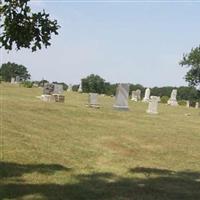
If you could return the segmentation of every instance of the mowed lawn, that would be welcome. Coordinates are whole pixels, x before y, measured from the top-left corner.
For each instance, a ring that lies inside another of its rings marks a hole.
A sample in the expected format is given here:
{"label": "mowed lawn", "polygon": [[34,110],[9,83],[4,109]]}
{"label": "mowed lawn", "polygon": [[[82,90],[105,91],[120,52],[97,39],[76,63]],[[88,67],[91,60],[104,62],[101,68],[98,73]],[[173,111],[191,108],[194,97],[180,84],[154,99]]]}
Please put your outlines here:
{"label": "mowed lawn", "polygon": [[129,102],[130,112],[122,112],[113,109],[114,98],[100,96],[101,109],[94,109],[86,107],[87,99],[87,94],[80,94],[73,92],[65,93],[65,103],[45,103],[35,97],[41,95],[43,89],[35,88],[30,89],[3,83],[0,87],[0,96],[1,108],[0,112],[1,122],[1,139],[0,184],[0,200],[20,199],[25,200],[126,200],[200,200],[200,109],[181,107],[175,107],[159,104],[159,115],[150,115],[146,113],[147,104],[141,103]]}

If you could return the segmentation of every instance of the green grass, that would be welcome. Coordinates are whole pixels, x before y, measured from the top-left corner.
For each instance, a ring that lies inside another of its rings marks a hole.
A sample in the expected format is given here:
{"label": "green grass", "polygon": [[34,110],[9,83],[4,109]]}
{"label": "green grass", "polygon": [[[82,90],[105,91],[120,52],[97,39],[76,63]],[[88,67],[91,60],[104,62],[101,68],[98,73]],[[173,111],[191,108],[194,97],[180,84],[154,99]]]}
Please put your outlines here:
{"label": "green grass", "polygon": [[159,115],[150,115],[146,113],[147,104],[130,102],[130,112],[122,112],[113,109],[114,98],[100,96],[101,109],[86,108],[87,94],[65,93],[65,103],[44,103],[35,97],[41,94],[40,88],[25,88],[15,85],[0,83],[1,99],[1,134],[0,189],[0,200],[16,199],[29,200],[94,200],[200,200],[200,110],[183,107],[172,107],[165,105],[159,105]]}

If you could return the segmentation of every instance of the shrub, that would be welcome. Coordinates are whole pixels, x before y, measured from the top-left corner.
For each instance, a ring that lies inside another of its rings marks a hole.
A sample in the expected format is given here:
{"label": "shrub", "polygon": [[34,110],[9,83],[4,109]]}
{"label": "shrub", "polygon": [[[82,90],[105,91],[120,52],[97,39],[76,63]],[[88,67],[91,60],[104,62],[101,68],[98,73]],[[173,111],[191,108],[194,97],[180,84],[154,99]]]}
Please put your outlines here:
{"label": "shrub", "polygon": [[169,98],[168,96],[162,96],[161,99],[161,103],[165,103],[166,104],[168,102]]}
{"label": "shrub", "polygon": [[33,86],[33,82],[29,81],[26,81],[22,82],[22,85],[27,88],[32,88]]}
{"label": "shrub", "polygon": [[186,106],[187,102],[185,100],[181,100],[177,102],[179,103],[178,104],[181,106]]}

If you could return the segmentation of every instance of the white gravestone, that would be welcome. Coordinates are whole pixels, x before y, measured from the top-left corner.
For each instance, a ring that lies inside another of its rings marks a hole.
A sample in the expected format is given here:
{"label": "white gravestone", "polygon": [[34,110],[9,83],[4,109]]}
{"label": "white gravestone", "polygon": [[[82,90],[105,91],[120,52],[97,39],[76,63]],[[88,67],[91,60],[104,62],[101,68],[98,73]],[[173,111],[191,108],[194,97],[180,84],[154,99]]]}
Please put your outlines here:
{"label": "white gravestone", "polygon": [[197,110],[199,107],[199,102],[196,102],[195,107]]}
{"label": "white gravestone", "polygon": [[11,84],[15,84],[15,78],[13,76],[11,79]]}
{"label": "white gravestone", "polygon": [[150,99],[155,98],[156,98],[159,103],[161,100],[160,96],[151,96]]}
{"label": "white gravestone", "polygon": [[83,92],[82,91],[82,84],[80,84],[78,90],[79,93]]}
{"label": "white gravestone", "polygon": [[136,101],[137,103],[138,99],[137,92],[136,91],[132,91],[132,96],[131,100],[134,101]]}
{"label": "white gravestone", "polygon": [[186,101],[186,107],[189,108],[190,106],[190,102],[188,101]]}
{"label": "white gravestone", "polygon": [[147,88],[145,91],[145,95],[143,99],[143,102],[149,102],[150,98],[150,88]]}
{"label": "white gravestone", "polygon": [[55,102],[55,98],[51,95],[48,95],[45,94],[41,95],[40,99],[45,102]]}
{"label": "white gravestone", "polygon": [[147,113],[152,114],[158,114],[158,102],[159,98],[155,96],[151,96],[151,100],[150,98],[149,103]]}
{"label": "white gravestone", "polygon": [[168,105],[174,106],[178,106],[178,104],[176,98],[177,94],[177,90],[175,89],[173,89],[171,95],[170,99],[168,101]]}
{"label": "white gravestone", "polygon": [[129,84],[119,84],[117,88],[115,100],[115,103],[113,107],[117,109],[126,110],[128,110],[128,105],[129,89]]}
{"label": "white gravestone", "polygon": [[72,90],[72,85],[70,83],[67,90],[67,92],[71,92]]}
{"label": "white gravestone", "polygon": [[99,108],[100,106],[99,105],[98,98],[98,94],[96,93],[89,93],[88,98],[88,106],[90,107]]}

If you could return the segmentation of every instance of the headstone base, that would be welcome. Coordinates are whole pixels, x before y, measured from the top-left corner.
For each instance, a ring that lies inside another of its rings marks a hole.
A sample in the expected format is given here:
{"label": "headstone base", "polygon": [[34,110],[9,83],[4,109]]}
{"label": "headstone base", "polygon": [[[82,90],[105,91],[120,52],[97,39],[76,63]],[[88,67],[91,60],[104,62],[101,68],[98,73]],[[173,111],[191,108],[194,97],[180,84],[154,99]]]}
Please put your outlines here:
{"label": "headstone base", "polygon": [[98,104],[86,104],[87,107],[99,109],[100,107],[100,105]]}
{"label": "headstone base", "polygon": [[151,100],[149,99],[145,99],[145,97],[142,101],[142,102],[147,103]]}
{"label": "headstone base", "polygon": [[41,95],[40,99],[45,102],[55,102],[55,100],[54,96],[50,95]]}
{"label": "headstone base", "polygon": [[129,110],[128,106],[120,106],[114,105],[113,108],[117,110],[128,111]]}
{"label": "headstone base", "polygon": [[168,100],[168,105],[174,106],[178,106],[178,102],[175,100]]}
{"label": "headstone base", "polygon": [[57,102],[64,103],[65,99],[65,96],[64,95],[56,94],[51,95],[54,97],[56,103]]}

